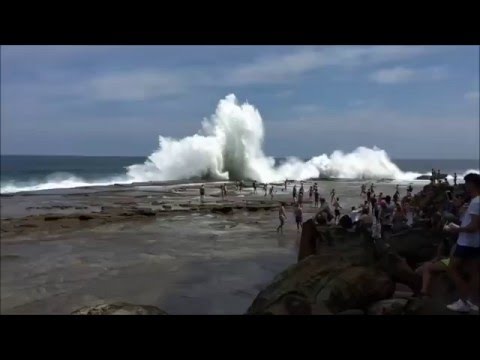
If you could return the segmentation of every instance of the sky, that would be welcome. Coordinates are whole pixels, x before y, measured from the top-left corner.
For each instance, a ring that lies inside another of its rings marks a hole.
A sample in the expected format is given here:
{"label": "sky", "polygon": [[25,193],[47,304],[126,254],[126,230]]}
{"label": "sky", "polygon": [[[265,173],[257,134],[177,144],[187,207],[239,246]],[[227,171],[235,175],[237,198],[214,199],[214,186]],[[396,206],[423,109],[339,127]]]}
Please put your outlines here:
{"label": "sky", "polygon": [[351,151],[359,146],[378,147],[385,150],[393,158],[419,159],[424,158],[474,159],[479,157],[479,46],[102,46],[1,46],[1,154],[147,156],[157,149],[159,135],[177,138],[192,135],[200,130],[202,120],[214,113],[218,101],[233,92],[241,102],[247,101],[259,109],[265,128],[265,154],[272,156],[294,155],[307,158],[336,150]]}

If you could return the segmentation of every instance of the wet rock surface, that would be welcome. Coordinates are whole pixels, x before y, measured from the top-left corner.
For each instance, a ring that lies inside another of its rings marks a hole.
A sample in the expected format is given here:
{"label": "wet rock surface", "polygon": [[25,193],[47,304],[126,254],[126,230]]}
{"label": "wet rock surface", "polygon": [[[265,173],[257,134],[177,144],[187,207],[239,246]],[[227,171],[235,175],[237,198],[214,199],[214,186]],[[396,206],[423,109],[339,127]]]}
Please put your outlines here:
{"label": "wet rock surface", "polygon": [[73,312],[72,311],[72,315],[167,315],[167,313],[160,309],[154,306],[148,305],[139,305],[124,303],[118,302],[120,303],[107,304],[103,304],[94,306],[90,306],[84,307]]}

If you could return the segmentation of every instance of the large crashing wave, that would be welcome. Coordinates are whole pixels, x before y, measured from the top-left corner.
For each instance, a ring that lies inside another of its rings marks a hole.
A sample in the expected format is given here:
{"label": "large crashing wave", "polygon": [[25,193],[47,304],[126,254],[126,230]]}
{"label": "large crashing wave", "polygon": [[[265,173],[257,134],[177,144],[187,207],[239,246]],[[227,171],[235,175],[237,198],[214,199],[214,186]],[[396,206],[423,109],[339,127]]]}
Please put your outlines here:
{"label": "large crashing wave", "polygon": [[[159,149],[150,155],[145,163],[129,166],[125,175],[92,181],[88,181],[72,174],[53,174],[41,182],[29,182],[25,183],[9,182],[1,184],[0,193],[12,193],[22,191],[34,191],[52,189],[110,185],[152,181],[185,180],[199,177],[219,180],[254,179],[261,182],[280,182],[286,180],[302,180],[323,177],[351,179],[393,179],[399,181],[412,181],[422,174],[402,171],[392,162],[385,151],[377,148],[359,147],[351,153],[335,151],[329,156],[324,154],[305,161],[292,157],[287,158],[281,165],[276,166],[274,158],[266,156],[262,149],[265,134],[262,119],[257,109],[248,103],[238,104],[235,95],[231,94],[220,100],[214,115],[202,122],[202,129],[195,135],[179,139],[174,139],[161,136]],[[469,170],[468,172],[480,172],[477,170]]]}
{"label": "large crashing wave", "polygon": [[274,159],[265,155],[262,149],[264,138],[263,121],[257,109],[248,103],[239,105],[234,94],[230,94],[219,102],[215,114],[209,119],[203,121],[201,131],[197,134],[177,140],[160,136],[160,149],[150,155],[145,164],[128,166],[128,176],[135,181],[174,180],[208,175],[215,179],[255,179],[262,182],[275,182],[287,179],[301,180],[310,178],[327,177],[358,179],[365,178],[372,179],[384,178],[411,181],[421,174],[415,173],[404,173],[390,160],[386,152],[375,147],[372,149],[360,147],[351,153],[346,154],[336,150],[331,156],[320,155],[305,162],[295,157],[290,157],[281,165],[276,168]]}

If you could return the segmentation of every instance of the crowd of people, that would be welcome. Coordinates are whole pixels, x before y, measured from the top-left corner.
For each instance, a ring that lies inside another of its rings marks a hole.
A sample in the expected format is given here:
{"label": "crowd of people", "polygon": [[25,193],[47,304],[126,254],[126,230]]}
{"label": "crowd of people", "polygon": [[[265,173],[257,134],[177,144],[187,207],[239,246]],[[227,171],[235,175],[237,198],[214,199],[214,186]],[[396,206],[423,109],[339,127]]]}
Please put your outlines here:
{"label": "crowd of people", "polygon": [[[453,193],[448,190],[445,194],[445,200],[441,206],[421,209],[413,205],[412,184],[407,187],[405,194],[401,199],[399,185],[396,185],[394,195],[385,195],[381,192],[376,194],[374,184],[362,184],[360,191],[362,202],[358,207],[352,206],[348,212],[341,205],[339,196],[333,188],[330,193],[330,203],[321,195],[316,182],[308,188],[309,201],[317,211],[312,219],[319,225],[338,225],[350,231],[366,231],[372,239],[387,238],[389,234],[397,233],[410,228],[414,224],[414,220],[426,221],[442,235],[436,256],[430,261],[423,264],[416,271],[423,277],[421,295],[430,296],[432,278],[439,273],[446,272],[455,284],[460,298],[446,307],[453,311],[463,312],[478,311],[478,306],[474,303],[479,298],[480,256],[480,175],[472,173],[464,177],[466,193]],[[299,189],[295,183],[292,188],[293,211],[297,232],[301,232],[303,221],[303,209],[305,192],[304,183],[300,182]],[[275,231],[282,233],[287,220],[286,203],[282,202],[278,213],[280,224]],[[432,170],[431,183],[433,187],[442,186],[440,171]],[[263,184],[265,198],[268,192],[272,200],[275,192],[273,184]],[[227,195],[226,183],[220,186],[222,198]],[[200,186],[200,199],[204,202],[205,190],[204,185]],[[243,181],[235,183],[236,189],[241,191],[245,186]],[[252,184],[254,194],[257,194],[257,183],[255,180]],[[457,185],[457,175],[454,173],[454,190]],[[285,181],[282,191],[287,191],[287,181]]]}

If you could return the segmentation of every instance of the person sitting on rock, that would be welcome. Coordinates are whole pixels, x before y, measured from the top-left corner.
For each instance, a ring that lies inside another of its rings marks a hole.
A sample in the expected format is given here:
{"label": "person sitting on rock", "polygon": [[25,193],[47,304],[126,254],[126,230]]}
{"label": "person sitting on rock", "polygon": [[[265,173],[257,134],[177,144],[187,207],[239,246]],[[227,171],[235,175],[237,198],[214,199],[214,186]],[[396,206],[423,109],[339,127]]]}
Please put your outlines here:
{"label": "person sitting on rock", "polygon": [[422,296],[431,297],[431,283],[433,276],[437,275],[444,272],[448,271],[450,260],[455,250],[455,245],[452,245],[448,239],[444,239],[439,245],[437,249],[437,253],[434,259],[423,264],[414,271],[422,276],[422,287],[420,291],[420,295]]}
{"label": "person sitting on rock", "polygon": [[[446,306],[452,311],[463,312],[478,311],[478,305],[474,304],[474,300],[478,300],[480,269],[480,174],[468,173],[464,178],[466,188],[471,198],[470,204],[462,217],[461,226],[450,225],[445,227],[445,231],[454,234],[458,234],[456,246],[451,262],[449,266],[451,276],[454,281],[460,296],[459,300]],[[464,273],[468,276],[468,280],[465,280]]]}

